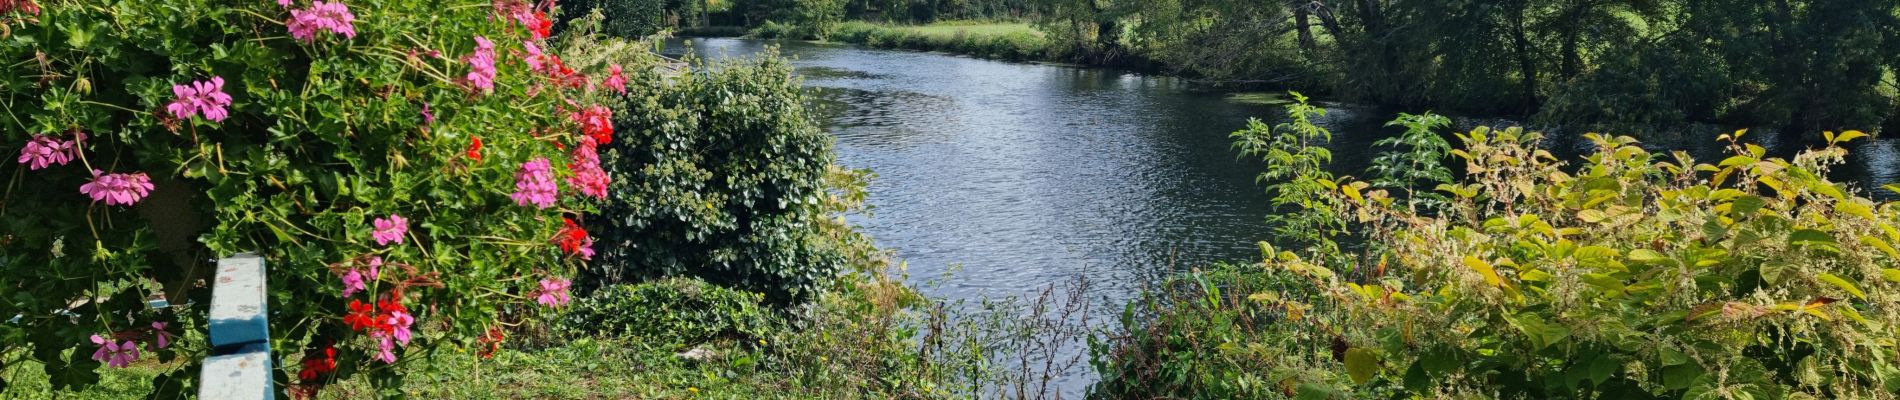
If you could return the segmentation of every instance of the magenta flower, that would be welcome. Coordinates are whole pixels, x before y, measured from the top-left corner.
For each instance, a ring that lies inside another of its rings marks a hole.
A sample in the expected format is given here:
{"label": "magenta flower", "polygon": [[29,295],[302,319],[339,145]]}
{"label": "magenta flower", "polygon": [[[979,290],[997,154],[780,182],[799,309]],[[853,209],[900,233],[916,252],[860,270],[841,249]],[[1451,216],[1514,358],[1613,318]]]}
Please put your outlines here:
{"label": "magenta flower", "polygon": [[292,10],[290,19],[285,23],[293,38],[306,43],[314,41],[316,31],[320,29],[343,35],[347,38],[353,38],[355,34],[353,23],[355,17],[341,1],[333,2],[318,1],[314,2],[308,10]]}
{"label": "magenta flower", "polygon": [[195,81],[188,85],[174,85],[173,89],[176,99],[167,105],[167,109],[178,119],[187,119],[195,115],[203,115],[206,119],[216,122],[221,122],[229,116],[226,107],[231,104],[232,98],[222,90],[225,81],[219,76],[214,76],[208,81]]}
{"label": "magenta flower", "polygon": [[537,158],[522,165],[515,176],[517,189],[511,196],[520,206],[526,206],[531,203],[535,205],[540,209],[545,209],[553,206],[556,200],[557,189],[549,161],[545,158]]}
{"label": "magenta flower", "polygon": [[116,174],[105,174],[101,171],[94,169],[92,181],[81,186],[80,192],[89,196],[95,201],[103,201],[108,205],[133,205],[147,196],[154,187],[146,173]]}
{"label": "magenta flower", "polygon": [[623,70],[621,65],[615,64],[610,66],[610,75],[603,82],[603,84],[621,94],[625,94],[627,90],[626,85],[627,81],[623,74]]}
{"label": "magenta flower", "polygon": [[386,245],[391,242],[402,244],[404,240],[404,236],[408,228],[408,221],[400,215],[392,214],[387,218],[378,218],[373,221],[374,228],[372,232],[373,239],[380,245]]}
{"label": "magenta flower", "polygon": [[425,102],[422,106],[421,110],[421,114],[424,118],[426,124],[433,124],[436,119],[434,115],[431,110],[430,104]]}
{"label": "magenta flower", "polygon": [[167,348],[175,336],[169,332],[165,330],[167,324],[164,322],[154,321],[151,325],[154,331],[157,349],[162,349]]}
{"label": "magenta flower", "polygon": [[494,43],[480,36],[473,37],[477,43],[476,49],[466,60],[470,66],[470,71],[464,79],[471,89],[485,93],[493,89],[496,75]]}
{"label": "magenta flower", "polygon": [[77,148],[75,141],[65,140],[50,136],[42,135],[35,135],[22,149],[18,162],[22,164],[27,164],[30,170],[38,170],[53,165],[65,165],[73,159]]}
{"label": "magenta flower", "polygon": [[365,282],[363,274],[353,268],[340,277],[344,286],[342,297],[348,297],[360,291],[366,290]]}
{"label": "magenta flower", "polygon": [[278,0],[277,3],[282,7],[288,8],[288,7],[292,5],[292,0]]}
{"label": "magenta flower", "polygon": [[140,356],[136,345],[130,341],[119,343],[98,335],[91,335],[91,341],[100,346],[91,359],[103,362],[112,367],[119,368],[127,367]]}
{"label": "magenta flower", "polygon": [[398,310],[390,313],[385,323],[392,327],[394,339],[405,346],[411,341],[412,337],[411,327],[415,321],[413,316],[403,311]]}
{"label": "magenta flower", "polygon": [[570,300],[568,289],[570,281],[563,278],[551,278],[549,279],[542,279],[539,283],[540,289],[536,302],[542,305],[552,307],[558,307],[567,304]]}
{"label": "magenta flower", "polygon": [[591,260],[596,253],[592,246],[595,242],[594,238],[590,237],[583,241],[578,250],[578,253],[582,260]]}
{"label": "magenta flower", "polygon": [[387,364],[393,364],[397,359],[393,352],[395,345],[392,339],[388,337],[381,337],[378,342],[379,350],[377,354],[373,355],[372,359],[384,361]]}

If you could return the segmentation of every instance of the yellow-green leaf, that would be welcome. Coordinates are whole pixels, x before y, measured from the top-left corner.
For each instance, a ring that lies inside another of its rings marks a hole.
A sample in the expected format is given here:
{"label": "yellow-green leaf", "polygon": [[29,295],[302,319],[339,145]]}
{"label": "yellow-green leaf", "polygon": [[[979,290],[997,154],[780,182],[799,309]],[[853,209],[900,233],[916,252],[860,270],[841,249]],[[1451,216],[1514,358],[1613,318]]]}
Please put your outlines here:
{"label": "yellow-green leaf", "polygon": [[1361,348],[1350,348],[1345,355],[1345,366],[1349,375],[1356,384],[1364,384],[1370,381],[1376,373],[1378,368],[1378,356],[1371,351]]}
{"label": "yellow-green leaf", "polygon": [[1463,263],[1470,268],[1480,273],[1484,278],[1487,284],[1494,286],[1502,286],[1502,280],[1492,265],[1475,256],[1466,255],[1463,259]]}
{"label": "yellow-green leaf", "polygon": [[1882,274],[1883,278],[1891,282],[1900,282],[1900,269],[1887,268],[1882,270]]}
{"label": "yellow-green leaf", "polygon": [[1634,249],[1629,252],[1628,256],[1629,260],[1636,262],[1647,263],[1660,261],[1665,259],[1666,257],[1660,253],[1653,250],[1645,249]]}
{"label": "yellow-green leaf", "polygon": [[1858,298],[1865,299],[1865,294],[1851,282],[1846,279],[1830,273],[1822,273],[1817,277],[1822,281],[1835,286],[1845,291]]}

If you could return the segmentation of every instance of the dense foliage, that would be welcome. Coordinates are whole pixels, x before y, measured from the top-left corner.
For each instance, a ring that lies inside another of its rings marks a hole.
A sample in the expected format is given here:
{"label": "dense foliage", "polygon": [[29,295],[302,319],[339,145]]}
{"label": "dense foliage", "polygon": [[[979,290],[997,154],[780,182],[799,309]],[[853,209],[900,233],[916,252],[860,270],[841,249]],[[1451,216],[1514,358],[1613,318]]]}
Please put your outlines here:
{"label": "dense foliage", "polygon": [[1447,202],[1428,211],[1404,203],[1391,192],[1351,178],[1326,179],[1322,196],[1360,245],[1345,249],[1303,245],[1287,251],[1262,243],[1262,263],[1189,276],[1174,290],[1131,308],[1130,334],[1105,347],[1105,393],[1197,398],[1386,396],[1544,398],[1889,398],[1900,385],[1894,327],[1900,320],[1894,289],[1900,284],[1899,203],[1870,200],[1852,187],[1827,180],[1827,171],[1848,156],[1843,144],[1866,135],[1857,131],[1824,134],[1825,146],[1781,160],[1736,135],[1722,135],[1732,155],[1714,164],[1701,163],[1682,153],[1654,154],[1627,137],[1589,135],[1597,150],[1572,167],[1536,147],[1537,133],[1479,128],[1457,135],[1462,146],[1449,152],[1465,164],[1459,180],[1437,186]]}
{"label": "dense foliage", "polygon": [[811,296],[836,277],[858,255],[845,243],[855,236],[830,214],[845,211],[852,196],[861,201],[862,192],[842,198],[831,190],[834,171],[830,138],[820,129],[805,108],[806,97],[786,60],[768,54],[755,60],[724,60],[666,79],[645,77],[660,71],[639,72],[632,81],[614,120],[619,136],[602,157],[607,171],[617,179],[611,199],[601,209],[605,222],[593,230],[605,246],[588,270],[582,286],[679,276],[697,277],[718,285],[765,294],[770,302],[784,304]]}
{"label": "dense foliage", "polygon": [[770,311],[762,305],[762,295],[709,285],[697,279],[676,278],[636,284],[609,286],[577,300],[572,307],[562,313],[559,328],[564,334],[574,337],[590,336],[636,340],[653,347],[664,344],[691,345],[717,339],[738,340],[746,343],[762,337],[774,327]]}
{"label": "dense foliage", "polygon": [[[185,365],[152,380],[155,397],[188,393],[206,351],[201,341],[214,258],[255,251],[268,261],[270,341],[279,358],[303,352],[303,364],[283,366],[278,384],[307,392],[335,380],[364,375],[393,394],[402,382],[397,364],[427,357],[436,347],[477,344],[503,313],[566,303],[566,279],[592,251],[591,237],[567,220],[582,220],[606,189],[593,149],[613,139],[606,109],[595,104],[623,78],[603,64],[563,64],[548,36],[550,10],[520,1],[224,1],[218,0],[36,1],[0,1],[0,98],[7,116],[0,125],[0,150],[20,161],[0,164],[0,174],[10,177],[0,204],[0,315],[20,317],[0,325],[0,369],[43,368],[55,388],[85,387],[100,380],[100,369],[126,367],[154,351],[160,360],[183,359]],[[171,308],[147,308],[147,299],[166,298]],[[572,37],[560,49],[584,47],[585,37]]]}

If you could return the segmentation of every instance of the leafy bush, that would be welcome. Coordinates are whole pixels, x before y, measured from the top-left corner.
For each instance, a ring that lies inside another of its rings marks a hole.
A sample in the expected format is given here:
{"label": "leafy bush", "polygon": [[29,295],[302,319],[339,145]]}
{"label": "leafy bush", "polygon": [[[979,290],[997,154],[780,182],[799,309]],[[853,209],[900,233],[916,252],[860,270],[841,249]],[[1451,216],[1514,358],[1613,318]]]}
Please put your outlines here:
{"label": "leafy bush", "polygon": [[562,314],[560,329],[570,337],[591,336],[629,339],[651,344],[661,343],[688,346],[716,339],[757,339],[768,333],[774,323],[768,310],[762,306],[763,296],[710,285],[696,279],[676,278],[637,284],[608,286],[576,301],[573,306]]}
{"label": "leafy bush", "polygon": [[[1843,163],[1848,151],[1838,145],[1866,135],[1860,132],[1826,133],[1826,146],[1785,159],[1766,157],[1764,147],[1740,142],[1741,134],[1722,135],[1733,155],[1715,164],[1699,163],[1682,152],[1660,157],[1625,137],[1588,135],[1598,150],[1572,169],[1534,146],[1538,133],[1480,128],[1458,135],[1463,147],[1450,153],[1466,163],[1462,181],[1438,187],[1450,200],[1439,215],[1422,214],[1365,182],[1322,180],[1323,196],[1353,220],[1348,230],[1369,241],[1363,254],[1345,254],[1318,247],[1297,253],[1262,244],[1265,260],[1247,271],[1265,282],[1292,282],[1280,288],[1248,289],[1245,302],[1223,301],[1223,306],[1169,310],[1200,318],[1229,318],[1264,309],[1276,334],[1225,341],[1193,341],[1199,334],[1182,330],[1127,343],[1166,342],[1227,356],[1218,360],[1175,351],[1129,353],[1174,356],[1164,370],[1228,377],[1222,383],[1266,384],[1282,395],[1383,397],[1405,392],[1424,397],[1585,398],[1889,398],[1900,386],[1894,328],[1900,321],[1899,203],[1873,201],[1826,177],[1829,167]],[[1227,392],[1208,382],[1171,387],[1168,396]],[[1144,358],[1121,357],[1118,372]]]}
{"label": "leafy bush", "polygon": [[612,199],[600,209],[607,226],[594,228],[605,247],[589,267],[582,285],[588,287],[677,276],[702,278],[710,283],[763,294],[774,304],[788,304],[811,296],[852,264],[854,248],[844,242],[848,237],[830,215],[850,206],[837,204],[825,181],[832,172],[831,138],[820,130],[805,108],[806,98],[788,63],[772,53],[753,60],[722,61],[662,80],[655,71],[642,72],[616,112],[615,128],[622,134],[603,155],[607,171],[617,178]]}
{"label": "leafy bush", "polygon": [[[208,259],[254,250],[267,260],[271,337],[277,357],[309,351],[323,360],[283,369],[306,388],[359,374],[392,391],[402,383],[393,363],[425,356],[440,346],[473,343],[504,310],[532,308],[537,297],[556,305],[565,297],[561,283],[586,254],[587,235],[562,223],[589,212],[594,194],[575,188],[577,180],[605,178],[589,167],[594,142],[611,139],[610,127],[580,111],[596,103],[604,67],[563,68],[547,35],[546,12],[521,1],[457,0],[429,2],[366,0],[337,3],[199,0],[57,1],[37,6],[30,0],[1,6],[0,93],[8,105],[0,133],[0,152],[24,156],[0,168],[12,181],[0,203],[0,275],[7,276],[0,315],[21,317],[16,323],[0,323],[0,355],[10,368],[43,367],[56,390],[92,385],[104,360],[121,367],[142,347],[165,361],[181,355],[187,365],[152,381],[161,398],[188,392],[206,350],[201,342],[166,343],[169,336],[201,337],[212,272]],[[163,295],[175,307],[151,311],[144,301]]]}

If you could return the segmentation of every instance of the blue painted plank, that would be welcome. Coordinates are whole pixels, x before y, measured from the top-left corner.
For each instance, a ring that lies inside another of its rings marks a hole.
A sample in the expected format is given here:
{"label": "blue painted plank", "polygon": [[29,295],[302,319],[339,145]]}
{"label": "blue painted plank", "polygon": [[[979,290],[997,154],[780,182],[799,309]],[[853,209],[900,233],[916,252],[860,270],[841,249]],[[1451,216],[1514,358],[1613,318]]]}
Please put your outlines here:
{"label": "blue painted plank", "polygon": [[209,319],[209,340],[215,354],[222,354],[251,343],[267,343],[269,339],[267,320],[267,306],[265,268],[264,261],[253,253],[242,253],[218,261],[218,270],[215,276]]}

